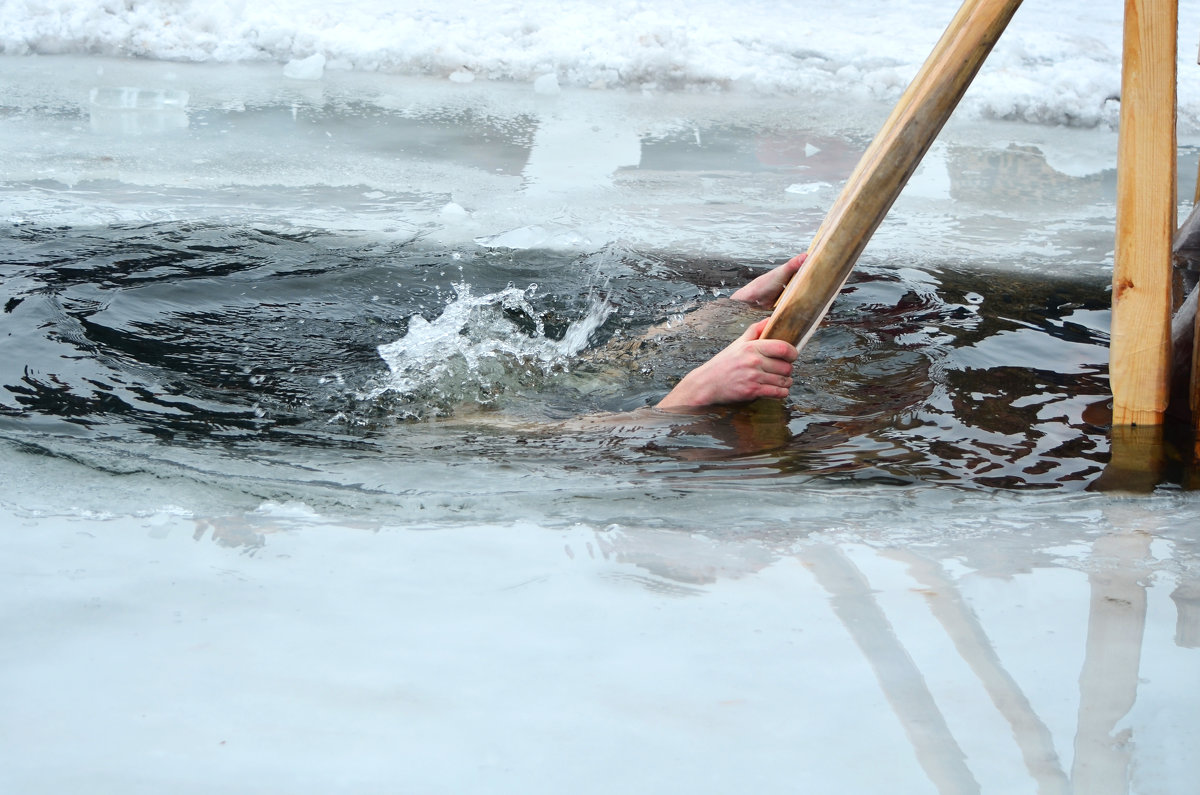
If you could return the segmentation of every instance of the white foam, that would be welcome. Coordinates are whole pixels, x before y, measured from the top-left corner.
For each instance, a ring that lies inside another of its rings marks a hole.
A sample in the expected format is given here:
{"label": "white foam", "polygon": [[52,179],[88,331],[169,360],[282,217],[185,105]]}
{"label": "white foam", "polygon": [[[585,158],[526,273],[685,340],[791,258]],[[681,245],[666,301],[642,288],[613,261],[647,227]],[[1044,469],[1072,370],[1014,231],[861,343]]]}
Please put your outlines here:
{"label": "white foam", "polygon": [[[528,303],[537,286],[523,290],[511,287],[496,293],[474,296],[468,284],[456,284],[456,296],[436,319],[429,321],[418,315],[411,317],[406,335],[394,342],[378,346],[378,352],[390,370],[391,379],[368,397],[390,392],[406,397],[431,394],[438,400],[488,402],[506,388],[516,370],[548,372],[563,365],[588,344],[590,336],[606,320],[612,309],[602,301],[594,301],[586,316],[573,323],[560,341],[547,336],[536,310]],[[535,330],[532,335],[523,334],[504,314],[506,310],[534,318]]]}

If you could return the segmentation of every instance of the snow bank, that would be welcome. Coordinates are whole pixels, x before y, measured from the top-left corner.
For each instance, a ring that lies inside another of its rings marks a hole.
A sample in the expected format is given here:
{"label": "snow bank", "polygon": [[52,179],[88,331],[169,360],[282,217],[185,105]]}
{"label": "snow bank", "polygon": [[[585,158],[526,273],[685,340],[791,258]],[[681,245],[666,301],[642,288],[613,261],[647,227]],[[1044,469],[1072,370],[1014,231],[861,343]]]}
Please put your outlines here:
{"label": "snow bank", "polygon": [[[852,94],[887,100],[899,95],[959,5],[955,0],[845,0],[837,4],[700,0],[615,1],[551,0],[483,4],[461,0],[396,3],[389,0],[101,0],[7,0],[0,8],[0,52],[8,55],[83,53],[188,61],[264,61],[296,64],[319,55],[331,69],[442,76],[459,82],[478,79],[551,83],[574,87],[737,90],[804,95]],[[1098,5],[1077,0],[1023,6],[965,102],[964,111],[984,117],[1084,126],[1113,122],[1118,94],[1122,4]],[[1200,28],[1200,0],[1181,2],[1181,119],[1194,125],[1200,117],[1200,91],[1191,88],[1199,71],[1188,32]]]}

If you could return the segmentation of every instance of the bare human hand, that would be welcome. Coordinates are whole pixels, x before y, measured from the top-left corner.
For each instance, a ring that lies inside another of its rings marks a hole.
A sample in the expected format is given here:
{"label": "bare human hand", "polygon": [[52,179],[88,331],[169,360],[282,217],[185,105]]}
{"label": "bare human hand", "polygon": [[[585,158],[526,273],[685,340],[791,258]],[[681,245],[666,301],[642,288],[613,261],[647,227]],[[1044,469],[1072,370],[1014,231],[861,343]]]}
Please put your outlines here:
{"label": "bare human hand", "polygon": [[800,254],[768,272],[759,276],[733,293],[731,298],[765,309],[772,309],[787,285],[806,259],[807,254]]}
{"label": "bare human hand", "polygon": [[692,371],[658,404],[658,408],[677,408],[747,402],[761,398],[786,399],[793,382],[792,366],[798,355],[798,350],[785,340],[759,339],[769,317],[753,324],[736,340],[704,364]]}

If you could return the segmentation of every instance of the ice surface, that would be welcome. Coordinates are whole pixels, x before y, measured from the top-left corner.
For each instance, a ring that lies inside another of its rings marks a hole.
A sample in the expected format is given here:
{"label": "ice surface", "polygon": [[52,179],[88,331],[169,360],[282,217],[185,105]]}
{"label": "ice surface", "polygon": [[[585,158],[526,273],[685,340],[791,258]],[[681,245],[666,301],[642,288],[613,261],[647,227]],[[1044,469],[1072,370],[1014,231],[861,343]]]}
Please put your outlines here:
{"label": "ice surface", "polygon": [[[134,517],[61,518],[0,509],[7,532],[0,600],[10,611],[0,727],[9,739],[0,751],[4,780],[14,791],[51,793],[87,788],[142,792],[370,791],[647,793],[677,788],[716,795],[754,785],[755,791],[939,792],[975,782],[983,792],[1033,793],[1087,779],[1095,767],[1129,765],[1129,792],[1184,792],[1196,776],[1197,652],[1175,642],[1183,621],[1170,596],[1196,580],[1195,543],[1145,505],[1113,506],[1100,497],[1059,501],[981,496],[949,505],[931,495],[895,495],[903,516],[921,508],[920,526],[899,527],[883,502],[856,491],[843,496],[799,493],[789,523],[802,534],[735,537],[665,531],[634,523],[546,528],[527,524],[445,525],[431,533],[402,520],[355,527],[329,522],[303,506],[270,500],[252,511],[207,515],[162,511]],[[1143,557],[1150,538],[1166,534],[1183,543],[1162,560]],[[1125,666],[1108,654],[1132,632],[1142,665]],[[1093,740],[1116,732],[1126,738],[1119,747]]]}
{"label": "ice surface", "polygon": [[[530,84],[486,82],[452,85],[443,80],[327,70],[321,81],[293,81],[274,65],[173,64],[100,58],[0,58],[5,75],[0,100],[14,111],[3,119],[7,217],[22,222],[77,224],[230,217],[424,238],[450,246],[481,242],[501,247],[594,250],[609,243],[700,256],[787,257],[806,244],[888,109],[886,101],[807,97],[802,104],[781,94],[600,91],[563,86],[556,95],[539,94]],[[1077,267],[1104,265],[1110,245],[1116,135],[1108,127],[1078,128],[964,118],[951,120],[869,249],[882,257],[907,257],[950,217],[962,234],[943,236],[946,256],[990,254],[991,264],[1019,267],[1061,257]],[[87,101],[124,91],[187,97],[186,103],[133,111]],[[1194,148],[1184,148],[1180,194],[1189,196],[1196,172]]]}

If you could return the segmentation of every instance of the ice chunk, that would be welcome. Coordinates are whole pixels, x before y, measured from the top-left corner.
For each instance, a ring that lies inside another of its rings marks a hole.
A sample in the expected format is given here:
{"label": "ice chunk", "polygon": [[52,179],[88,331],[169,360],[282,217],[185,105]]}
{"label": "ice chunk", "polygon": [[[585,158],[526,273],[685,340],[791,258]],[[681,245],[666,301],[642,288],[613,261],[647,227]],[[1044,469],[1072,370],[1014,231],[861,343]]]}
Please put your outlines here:
{"label": "ice chunk", "polygon": [[290,60],[284,67],[284,75],[290,79],[303,80],[321,80],[326,64],[326,57],[321,53],[317,53],[307,58]]}
{"label": "ice chunk", "polygon": [[818,192],[823,188],[828,187],[830,183],[824,182],[813,182],[811,183],[795,183],[785,188],[785,192],[791,194],[809,194]]}
{"label": "ice chunk", "polygon": [[581,231],[571,227],[554,224],[541,225],[535,224],[514,229],[494,235],[477,237],[474,242],[492,248],[505,248],[517,250],[544,249],[560,250],[585,249],[592,245],[591,240]]}
{"label": "ice chunk", "polygon": [[187,128],[189,123],[186,111],[189,96],[186,91],[176,90],[150,89],[135,87],[93,88],[89,94],[89,112],[91,127],[95,132],[136,135],[162,133]]}
{"label": "ice chunk", "polygon": [[557,76],[552,73],[539,76],[534,83],[534,89],[536,93],[543,95],[556,95],[560,93],[560,87]]}
{"label": "ice chunk", "polygon": [[189,96],[186,91],[175,90],[146,89],[134,87],[121,87],[119,88],[95,88],[89,92],[89,101],[93,107],[115,110],[148,111],[158,111],[181,110],[187,107]]}

